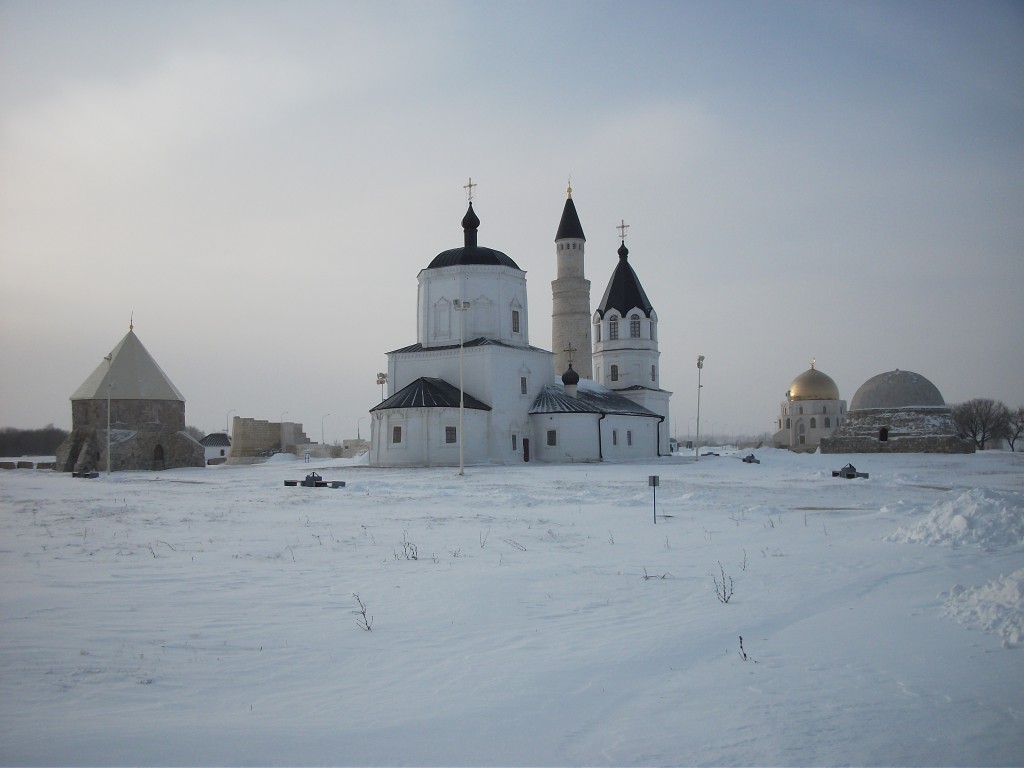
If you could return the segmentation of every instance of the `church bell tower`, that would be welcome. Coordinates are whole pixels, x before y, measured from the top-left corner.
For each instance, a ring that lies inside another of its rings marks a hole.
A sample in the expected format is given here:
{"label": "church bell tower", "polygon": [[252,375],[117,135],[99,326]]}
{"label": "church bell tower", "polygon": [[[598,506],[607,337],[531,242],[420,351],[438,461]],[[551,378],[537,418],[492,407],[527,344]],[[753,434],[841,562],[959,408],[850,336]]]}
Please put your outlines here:
{"label": "church bell tower", "polygon": [[556,235],[557,277],[552,283],[552,345],[554,373],[561,375],[574,362],[580,378],[593,379],[590,295],[590,281],[584,277],[584,248],[586,239],[572,197],[572,187],[567,186],[567,197]]}

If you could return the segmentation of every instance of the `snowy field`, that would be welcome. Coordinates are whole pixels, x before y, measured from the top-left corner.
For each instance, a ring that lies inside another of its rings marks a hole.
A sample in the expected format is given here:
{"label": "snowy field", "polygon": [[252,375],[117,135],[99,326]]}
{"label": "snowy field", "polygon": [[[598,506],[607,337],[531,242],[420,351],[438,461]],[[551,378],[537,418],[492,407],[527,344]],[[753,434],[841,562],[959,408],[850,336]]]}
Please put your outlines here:
{"label": "snowy field", "polygon": [[[340,461],[113,474],[89,481],[41,470],[0,471],[0,762],[27,765],[1022,765],[1024,750],[1024,455],[999,452],[962,456],[820,456],[758,449],[761,464],[744,464],[737,453],[708,458],[619,465],[468,467],[464,478],[451,469],[376,469]],[[348,483],[344,489],[283,487],[311,471]],[[830,475],[850,460],[870,478],[844,481]],[[648,475],[659,474],[656,524]],[[366,607],[365,630],[355,594]]]}

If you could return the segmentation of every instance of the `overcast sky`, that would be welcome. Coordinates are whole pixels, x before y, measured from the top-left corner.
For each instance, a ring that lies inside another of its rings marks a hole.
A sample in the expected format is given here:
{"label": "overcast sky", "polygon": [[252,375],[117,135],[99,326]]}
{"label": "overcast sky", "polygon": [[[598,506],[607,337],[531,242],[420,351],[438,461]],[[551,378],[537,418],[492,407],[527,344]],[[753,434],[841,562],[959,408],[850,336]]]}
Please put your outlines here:
{"label": "overcast sky", "polygon": [[0,427],[71,426],[70,396],[128,330],[132,314],[139,338],[186,398],[186,420],[205,431],[223,429],[230,415],[302,422],[313,440],[367,436],[387,351],[416,342],[416,275],[438,252],[461,245],[466,179],[473,177],[481,244],[506,252],[528,273],[531,344],[549,350],[554,238],[569,176],[587,241],[587,272],[596,306],[615,265],[619,220],[628,222],[629,258],[658,313],[663,387],[673,391],[672,417],[681,438],[695,428],[698,353],[706,355],[700,415],[704,433],[772,431],[787,387],[815,359],[848,401],[867,378],[896,367],[926,375],[950,403],[982,396],[1024,406],[1024,6],[1017,2],[414,2],[1,2],[0,25]]}

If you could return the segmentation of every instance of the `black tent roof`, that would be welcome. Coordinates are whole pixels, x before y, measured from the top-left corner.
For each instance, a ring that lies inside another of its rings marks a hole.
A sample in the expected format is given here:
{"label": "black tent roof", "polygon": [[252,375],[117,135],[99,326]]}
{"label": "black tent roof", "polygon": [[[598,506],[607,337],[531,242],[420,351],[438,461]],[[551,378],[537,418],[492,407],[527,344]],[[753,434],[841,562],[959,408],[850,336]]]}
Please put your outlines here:
{"label": "black tent roof", "polygon": [[[440,378],[420,377],[373,408],[369,411],[410,408],[458,408],[460,400],[459,388]],[[463,391],[463,406],[469,409],[488,411],[492,408]]]}

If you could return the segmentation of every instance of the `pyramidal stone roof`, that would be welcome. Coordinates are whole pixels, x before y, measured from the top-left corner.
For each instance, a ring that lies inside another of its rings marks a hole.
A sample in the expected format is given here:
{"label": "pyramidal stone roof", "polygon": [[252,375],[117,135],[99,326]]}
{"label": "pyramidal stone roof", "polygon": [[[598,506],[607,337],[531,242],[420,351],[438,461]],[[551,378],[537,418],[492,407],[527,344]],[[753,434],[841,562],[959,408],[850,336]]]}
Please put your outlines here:
{"label": "pyramidal stone roof", "polygon": [[628,250],[623,243],[618,250],[619,259],[602,299],[597,309],[598,314],[602,317],[610,310],[617,310],[620,314],[624,314],[635,307],[639,307],[649,318],[654,309],[633,269],[628,262]]}
{"label": "pyramidal stone roof", "polygon": [[109,362],[106,357],[93,372],[71,396],[71,400],[107,399],[122,400],[173,400],[184,402],[184,397],[162,370],[131,329],[109,354]]}

